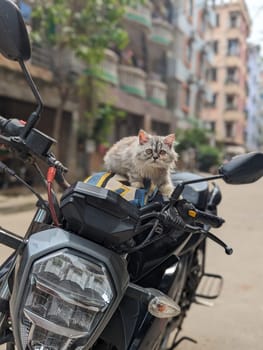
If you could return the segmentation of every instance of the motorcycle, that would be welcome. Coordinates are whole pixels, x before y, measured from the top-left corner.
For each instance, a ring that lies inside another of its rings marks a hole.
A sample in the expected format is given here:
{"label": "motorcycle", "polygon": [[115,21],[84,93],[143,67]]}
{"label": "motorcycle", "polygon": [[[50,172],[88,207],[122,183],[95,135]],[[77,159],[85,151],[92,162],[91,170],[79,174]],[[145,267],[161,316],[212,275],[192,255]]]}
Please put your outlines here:
{"label": "motorcycle", "polygon": [[[218,175],[205,177],[189,173],[175,173],[171,176],[176,189],[168,200],[156,196],[148,203],[139,207],[126,200],[117,192],[82,181],[70,185],[65,178],[66,168],[50,150],[55,140],[35,128],[43,106],[41,97],[24,62],[30,58],[30,45],[26,28],[19,9],[10,0],[0,0],[0,52],[7,58],[18,62],[37,101],[37,108],[29,117],[26,123],[17,119],[6,119],[0,116],[0,144],[13,151],[17,157],[31,162],[39,173],[47,191],[47,200],[4,163],[0,162],[1,170],[14,177],[37,196],[36,212],[23,238],[1,227],[0,232],[0,242],[15,250],[0,267],[0,344],[6,344],[6,349],[59,350],[75,349],[118,350],[175,349],[186,338],[179,338],[184,319],[192,303],[215,298],[220,294],[223,278],[219,275],[207,273],[205,263],[206,243],[209,238],[224,248],[227,254],[232,254],[232,249],[210,231],[210,227],[219,228],[225,221],[216,214],[221,198],[220,188],[214,183],[211,189],[208,181],[221,179],[230,184],[244,184],[254,182],[263,175],[263,153],[250,153],[236,157],[220,167]],[[54,180],[63,190],[60,201],[53,188]],[[47,166],[47,177],[43,174],[38,164],[39,160]],[[200,291],[204,281],[210,286]]]}

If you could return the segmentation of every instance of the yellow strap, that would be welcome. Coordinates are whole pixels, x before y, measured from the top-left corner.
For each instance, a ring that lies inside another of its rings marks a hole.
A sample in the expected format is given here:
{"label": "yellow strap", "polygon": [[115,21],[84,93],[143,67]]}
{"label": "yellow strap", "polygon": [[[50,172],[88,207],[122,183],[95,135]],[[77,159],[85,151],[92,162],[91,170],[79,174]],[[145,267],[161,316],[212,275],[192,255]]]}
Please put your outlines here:
{"label": "yellow strap", "polygon": [[99,188],[103,183],[109,176],[111,176],[111,173],[105,173],[98,182],[97,185]]}

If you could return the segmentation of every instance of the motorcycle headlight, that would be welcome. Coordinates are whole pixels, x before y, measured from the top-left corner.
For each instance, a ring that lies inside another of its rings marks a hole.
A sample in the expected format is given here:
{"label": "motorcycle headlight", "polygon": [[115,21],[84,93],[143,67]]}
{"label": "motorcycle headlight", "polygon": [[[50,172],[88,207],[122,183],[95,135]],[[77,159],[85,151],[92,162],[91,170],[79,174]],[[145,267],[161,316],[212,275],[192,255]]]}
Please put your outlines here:
{"label": "motorcycle headlight", "polygon": [[78,339],[89,336],[94,330],[111,304],[115,297],[113,285],[106,267],[101,263],[88,258],[75,255],[73,251],[67,250],[63,250],[49,255],[34,262],[29,278],[30,285],[27,292],[22,312],[21,338],[24,345],[26,344],[31,349],[56,350],[67,349]]}

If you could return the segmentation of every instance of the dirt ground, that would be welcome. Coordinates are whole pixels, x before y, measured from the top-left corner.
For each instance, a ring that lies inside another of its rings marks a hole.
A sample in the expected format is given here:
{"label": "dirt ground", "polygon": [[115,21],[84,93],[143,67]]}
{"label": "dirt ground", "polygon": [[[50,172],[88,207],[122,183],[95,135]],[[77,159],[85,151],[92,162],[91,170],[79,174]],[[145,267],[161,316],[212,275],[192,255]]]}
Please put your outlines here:
{"label": "dirt ground", "polygon": [[[222,274],[224,278],[224,286],[222,294],[215,302],[214,307],[209,308],[197,305],[193,305],[185,322],[182,334],[193,338],[199,341],[196,345],[186,341],[181,343],[177,350],[263,350],[263,300],[262,296],[263,290],[263,215],[262,211],[263,203],[263,179],[253,184],[233,186],[225,184],[221,181],[216,182],[220,185],[223,195],[223,199],[219,211],[219,215],[225,218],[226,222],[222,228],[213,231],[235,249],[233,255],[227,256],[222,248],[211,242],[208,248],[208,255],[207,272]],[[10,215],[0,215],[0,225],[17,233],[23,233],[32,215],[32,211]],[[0,256],[2,260],[8,253],[7,249],[0,245]],[[0,350],[5,349],[0,346]]]}

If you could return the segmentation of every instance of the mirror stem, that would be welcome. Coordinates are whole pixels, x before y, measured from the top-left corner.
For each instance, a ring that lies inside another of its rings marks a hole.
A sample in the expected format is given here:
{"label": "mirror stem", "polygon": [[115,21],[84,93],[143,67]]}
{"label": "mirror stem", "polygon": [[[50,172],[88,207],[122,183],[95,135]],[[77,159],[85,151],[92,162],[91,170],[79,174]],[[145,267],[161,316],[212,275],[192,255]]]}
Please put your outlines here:
{"label": "mirror stem", "polygon": [[175,205],[174,204],[180,197],[186,185],[191,184],[207,181],[219,179],[221,179],[225,176],[221,175],[216,175],[214,176],[201,178],[199,179],[182,182],[178,183],[175,188],[171,196],[171,202],[170,200],[171,205]]}
{"label": "mirror stem", "polygon": [[219,179],[221,179],[225,176],[221,175],[216,175],[214,176],[201,178],[201,179],[192,180],[184,182],[182,183],[185,185],[196,183],[207,181]]}
{"label": "mirror stem", "polygon": [[43,107],[43,102],[38,90],[24,62],[25,61],[20,60],[18,61],[23,72],[29,85],[38,104],[36,111],[33,112],[30,116],[25,126],[21,135],[21,138],[26,138],[26,137],[31,130],[36,124],[39,119],[41,111],[42,111]]}

